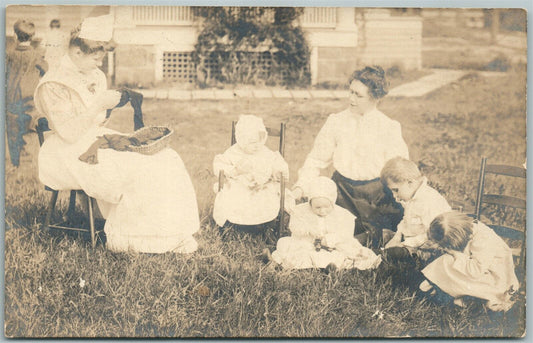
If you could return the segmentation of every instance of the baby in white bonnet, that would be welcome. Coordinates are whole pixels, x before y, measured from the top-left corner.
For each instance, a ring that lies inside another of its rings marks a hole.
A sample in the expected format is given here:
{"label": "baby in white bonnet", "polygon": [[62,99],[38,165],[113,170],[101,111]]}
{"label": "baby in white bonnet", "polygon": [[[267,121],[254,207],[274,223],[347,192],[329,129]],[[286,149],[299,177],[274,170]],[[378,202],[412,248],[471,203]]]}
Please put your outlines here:
{"label": "baby in white bonnet", "polygon": [[272,221],[278,216],[280,208],[280,182],[282,177],[288,182],[289,174],[288,165],[279,152],[270,150],[265,145],[268,135],[262,119],[253,115],[241,115],[235,127],[236,144],[227,149],[223,154],[216,155],[213,163],[215,175],[223,170],[226,181],[220,191],[218,191],[218,184],[215,184],[216,195],[213,212],[213,217],[216,223],[221,227],[229,223],[241,225],[258,225]]}
{"label": "baby in white bonnet", "polygon": [[356,218],[347,210],[335,204],[337,196],[337,189],[335,183],[329,178],[322,176],[313,180],[309,183],[308,202],[297,205],[291,215],[289,226],[291,236],[282,238],[278,241],[276,250],[272,254],[272,259],[283,267],[291,269],[316,268],[325,268],[332,264],[335,268],[346,268],[369,269],[377,267],[382,259],[367,248],[362,246],[353,236]]}

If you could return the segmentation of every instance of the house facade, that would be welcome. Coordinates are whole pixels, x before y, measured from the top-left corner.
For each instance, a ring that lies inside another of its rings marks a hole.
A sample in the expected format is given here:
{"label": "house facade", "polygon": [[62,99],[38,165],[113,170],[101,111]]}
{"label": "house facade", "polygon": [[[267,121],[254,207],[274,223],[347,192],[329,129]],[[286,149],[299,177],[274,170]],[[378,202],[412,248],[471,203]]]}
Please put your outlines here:
{"label": "house facade", "polygon": [[[393,16],[388,9],[379,9],[319,7],[305,9],[304,14],[299,18],[300,24],[306,33],[311,52],[310,67],[312,84],[328,82],[337,83],[346,82],[349,75],[355,68],[368,64],[378,64],[384,67],[397,66],[407,69],[420,69],[422,65],[422,20],[420,16]],[[191,56],[202,21],[196,20],[190,7],[180,6],[120,6],[110,9],[115,16],[115,29],[114,38],[118,45],[115,55],[115,83],[138,83],[140,79],[151,84],[161,81],[193,82],[197,72],[191,61]]]}
{"label": "house facade", "polygon": [[[112,13],[115,19],[115,28],[113,38],[117,44],[115,51],[110,55],[106,64],[108,75],[114,84],[128,84],[138,86],[147,86],[163,82],[174,82],[195,83],[196,67],[190,60],[202,22],[194,16],[191,7],[183,6],[16,6],[10,6],[6,12],[7,33],[12,32],[12,25],[17,18],[19,7],[23,7],[22,16],[35,20],[38,32],[46,30],[49,20],[57,17],[66,19],[63,27],[74,26],[84,17],[95,13],[95,8],[99,14]],[[376,64],[386,67],[397,66],[407,69],[420,69],[422,65],[422,17],[418,15],[394,15],[394,11],[383,9],[324,7],[308,7],[299,19],[301,25],[304,30],[311,51],[310,68],[312,84],[327,83],[344,83],[355,68],[370,64]]]}

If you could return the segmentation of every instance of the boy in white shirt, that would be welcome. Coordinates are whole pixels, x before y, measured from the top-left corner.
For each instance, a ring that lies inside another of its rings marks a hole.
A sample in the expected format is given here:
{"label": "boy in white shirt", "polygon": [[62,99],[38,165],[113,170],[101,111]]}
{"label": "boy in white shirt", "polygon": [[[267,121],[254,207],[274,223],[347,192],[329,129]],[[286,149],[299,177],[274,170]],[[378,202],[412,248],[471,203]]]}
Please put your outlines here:
{"label": "boy in white shirt", "polygon": [[404,215],[402,221],[398,224],[396,232],[393,237],[385,246],[385,255],[389,258],[395,259],[408,258],[413,254],[419,255],[419,248],[427,244],[428,238],[427,234],[432,220],[441,213],[450,211],[451,209],[445,198],[434,189],[427,184],[427,178],[422,175],[414,162],[401,157],[396,157],[387,162],[381,172],[381,180],[392,192],[395,198],[404,208]]}

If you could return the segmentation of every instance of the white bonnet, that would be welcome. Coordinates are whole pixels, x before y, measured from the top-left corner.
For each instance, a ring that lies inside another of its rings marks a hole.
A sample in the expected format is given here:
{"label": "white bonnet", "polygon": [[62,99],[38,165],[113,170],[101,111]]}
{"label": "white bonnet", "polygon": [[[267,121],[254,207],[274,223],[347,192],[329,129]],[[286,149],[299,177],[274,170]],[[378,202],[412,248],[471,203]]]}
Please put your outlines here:
{"label": "white bonnet", "polygon": [[240,146],[249,144],[247,143],[258,136],[257,135],[262,132],[265,133],[263,141],[263,145],[267,139],[267,132],[263,122],[263,119],[254,115],[241,115],[236,125],[235,129],[235,133],[236,143],[240,145]]}
{"label": "white bonnet", "polygon": [[96,17],[88,17],[83,20],[79,34],[79,37],[88,40],[108,42],[112,39],[113,32],[113,28],[114,20],[113,15],[109,14]]}
{"label": "white bonnet", "polygon": [[332,204],[334,204],[337,198],[337,187],[334,181],[327,177],[323,176],[320,176],[309,182],[309,189],[307,194],[309,201],[315,198],[319,198],[321,197],[326,198],[331,201]]}

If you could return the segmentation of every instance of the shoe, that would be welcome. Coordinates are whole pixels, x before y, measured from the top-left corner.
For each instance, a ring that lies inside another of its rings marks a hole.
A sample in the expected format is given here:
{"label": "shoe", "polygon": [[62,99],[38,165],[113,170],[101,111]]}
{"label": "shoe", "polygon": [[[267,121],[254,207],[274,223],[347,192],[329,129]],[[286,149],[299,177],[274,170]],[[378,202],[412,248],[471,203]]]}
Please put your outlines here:
{"label": "shoe", "polygon": [[332,263],[328,264],[324,270],[325,274],[329,275],[330,274],[331,274],[337,270],[338,269],[336,265]]}
{"label": "shoe", "polygon": [[455,305],[461,308],[466,308],[466,304],[464,302],[462,298],[455,298],[453,301],[454,305]]}
{"label": "shoe", "polygon": [[419,289],[424,292],[428,292],[432,290],[433,288],[433,286],[426,280],[425,280],[419,285]]}
{"label": "shoe", "polygon": [[270,250],[267,248],[266,247],[258,257],[260,261],[261,261],[265,264],[267,264],[272,261],[272,256]]}

